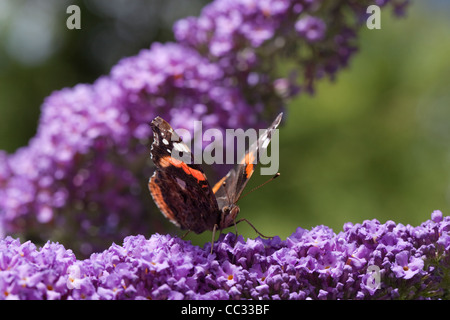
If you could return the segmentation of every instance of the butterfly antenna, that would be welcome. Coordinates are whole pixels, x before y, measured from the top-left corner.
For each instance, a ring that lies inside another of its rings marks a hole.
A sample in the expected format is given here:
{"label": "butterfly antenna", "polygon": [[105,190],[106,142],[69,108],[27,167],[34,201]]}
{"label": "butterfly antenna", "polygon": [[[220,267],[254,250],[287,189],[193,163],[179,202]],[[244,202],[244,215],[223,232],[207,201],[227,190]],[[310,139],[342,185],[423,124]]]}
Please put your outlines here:
{"label": "butterfly antenna", "polygon": [[272,181],[281,175],[280,174],[278,171],[276,174],[266,181],[258,186],[254,187],[254,188],[247,192],[238,199],[239,200],[243,198],[249,194],[263,186]]}

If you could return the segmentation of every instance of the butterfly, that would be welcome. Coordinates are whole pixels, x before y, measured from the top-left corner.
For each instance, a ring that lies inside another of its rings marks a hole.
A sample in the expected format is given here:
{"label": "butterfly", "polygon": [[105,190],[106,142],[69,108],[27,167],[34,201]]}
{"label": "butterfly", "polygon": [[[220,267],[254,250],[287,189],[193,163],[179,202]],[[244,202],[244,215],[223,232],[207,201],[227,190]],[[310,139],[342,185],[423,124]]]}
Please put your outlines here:
{"label": "butterfly", "polygon": [[[246,218],[235,221],[240,210],[236,203],[240,198],[244,189],[254,172],[259,152],[267,149],[275,130],[280,123],[283,115],[281,112],[273,122],[248,149],[243,157],[227,174],[211,187],[203,170],[199,164],[194,164],[192,152],[167,121],[158,116],[151,121],[151,128],[153,132],[153,141],[150,154],[156,168],[154,173],[149,180],[148,185],[152,198],[164,216],[177,226],[184,230],[192,231],[199,234],[207,230],[213,231],[213,240],[217,229],[221,230],[237,224],[242,221],[246,221],[258,234],[264,237]],[[182,159],[189,159],[192,161],[184,161],[175,156],[175,152],[184,154]],[[278,172],[271,180],[279,176]]]}

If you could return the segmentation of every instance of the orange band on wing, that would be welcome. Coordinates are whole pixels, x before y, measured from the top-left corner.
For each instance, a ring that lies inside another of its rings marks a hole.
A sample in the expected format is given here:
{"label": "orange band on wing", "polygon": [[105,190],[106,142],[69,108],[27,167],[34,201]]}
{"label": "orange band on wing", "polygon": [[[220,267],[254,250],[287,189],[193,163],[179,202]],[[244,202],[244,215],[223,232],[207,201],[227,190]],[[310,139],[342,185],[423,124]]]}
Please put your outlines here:
{"label": "orange band on wing", "polygon": [[245,168],[246,178],[249,179],[253,172],[254,166],[253,164],[247,164],[247,166]]}
{"label": "orange band on wing", "polygon": [[225,176],[216,183],[212,189],[213,193],[215,194],[219,189],[222,185],[225,180],[228,176],[227,174],[226,176]]}
{"label": "orange band on wing", "polygon": [[172,222],[178,226],[179,226],[172,211],[171,211],[166,203],[163,198],[161,190],[157,184],[153,181],[155,177],[152,177],[149,182],[148,185],[151,194],[156,204],[162,213]]}
{"label": "orange band on wing", "polygon": [[180,168],[184,170],[184,172],[192,176],[198,180],[198,181],[202,181],[207,180],[205,176],[201,171],[194,169],[190,167],[185,163],[177,159],[170,156],[167,156],[160,159],[160,165],[164,167],[169,167],[167,166],[172,165],[178,168]]}
{"label": "orange band on wing", "polygon": [[256,159],[254,153],[249,153],[251,152],[247,153],[243,159],[241,160],[241,164],[254,164]]}
{"label": "orange band on wing", "polygon": [[254,154],[249,152],[250,153],[247,153],[241,163],[242,164],[246,165],[245,170],[247,180],[252,175],[254,168],[254,164],[253,164],[256,159]]}

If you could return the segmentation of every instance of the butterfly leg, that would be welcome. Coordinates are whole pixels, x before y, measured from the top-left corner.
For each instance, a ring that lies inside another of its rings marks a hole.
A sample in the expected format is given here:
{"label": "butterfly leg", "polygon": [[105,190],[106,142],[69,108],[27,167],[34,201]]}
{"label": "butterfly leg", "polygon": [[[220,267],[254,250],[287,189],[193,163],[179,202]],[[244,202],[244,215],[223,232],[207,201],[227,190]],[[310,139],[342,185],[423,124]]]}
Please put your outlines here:
{"label": "butterfly leg", "polygon": [[236,220],[234,220],[234,224],[235,230],[236,240],[238,237],[237,223]]}
{"label": "butterfly leg", "polygon": [[[243,218],[241,218],[241,219],[235,222],[235,228],[237,224],[238,223],[244,221],[248,223],[254,230],[258,235],[264,238],[271,239],[269,238],[273,238],[273,236],[266,236],[259,232],[247,219]],[[237,233],[237,227],[236,229],[236,235]]]}
{"label": "butterfly leg", "polygon": [[183,239],[192,231],[190,230],[189,230],[181,236],[181,239]]}
{"label": "butterfly leg", "polygon": [[210,254],[214,253],[213,252],[213,247],[215,240],[215,234],[218,227],[218,226],[219,225],[215,224],[212,231],[211,249]]}

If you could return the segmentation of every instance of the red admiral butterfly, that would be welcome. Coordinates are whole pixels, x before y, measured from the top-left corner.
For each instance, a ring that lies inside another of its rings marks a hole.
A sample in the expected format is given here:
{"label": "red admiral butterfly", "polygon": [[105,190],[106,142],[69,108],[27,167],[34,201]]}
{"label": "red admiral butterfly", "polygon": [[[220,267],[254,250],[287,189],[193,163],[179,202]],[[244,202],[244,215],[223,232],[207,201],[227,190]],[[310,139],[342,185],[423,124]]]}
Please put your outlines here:
{"label": "red admiral butterfly", "polygon": [[[156,167],[155,171],[148,184],[151,195],[162,213],[173,223],[182,229],[194,232],[198,234],[208,230],[213,230],[213,240],[216,229],[222,230],[243,221],[249,223],[257,233],[264,237],[245,218],[235,221],[240,209],[236,204],[254,171],[259,150],[264,151],[270,142],[274,131],[280,123],[282,118],[282,113],[280,113],[269,128],[251,145],[242,160],[211,188],[205,174],[200,165],[194,164],[192,152],[167,122],[158,116],[151,122],[154,138],[151,148],[151,157]],[[182,161],[172,155],[173,151],[182,152],[183,158],[192,160],[189,164]]]}

